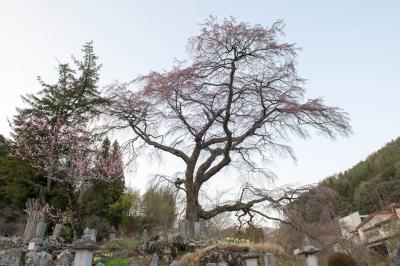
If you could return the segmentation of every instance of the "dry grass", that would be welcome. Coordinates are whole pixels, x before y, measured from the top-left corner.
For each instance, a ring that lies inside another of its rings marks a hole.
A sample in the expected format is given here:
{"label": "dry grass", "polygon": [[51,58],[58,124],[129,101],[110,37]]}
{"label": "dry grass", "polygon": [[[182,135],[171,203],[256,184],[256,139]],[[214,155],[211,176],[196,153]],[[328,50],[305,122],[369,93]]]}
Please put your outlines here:
{"label": "dry grass", "polygon": [[245,253],[250,251],[262,254],[270,252],[276,254],[283,254],[283,247],[267,242],[263,243],[256,244],[252,243],[245,243],[241,244],[233,243],[221,243],[196,250],[195,252],[187,253],[181,257],[180,261],[182,264],[182,266],[196,266],[200,265],[200,260],[212,251],[217,250],[227,251],[234,252],[241,252]]}

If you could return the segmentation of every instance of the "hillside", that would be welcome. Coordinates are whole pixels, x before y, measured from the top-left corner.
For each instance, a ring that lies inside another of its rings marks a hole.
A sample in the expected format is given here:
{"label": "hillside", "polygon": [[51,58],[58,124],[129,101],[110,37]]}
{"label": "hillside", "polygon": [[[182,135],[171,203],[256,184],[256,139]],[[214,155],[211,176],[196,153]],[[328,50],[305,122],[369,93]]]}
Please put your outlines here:
{"label": "hillside", "polygon": [[383,147],[365,159],[346,171],[337,175],[329,177],[323,180],[322,184],[326,185],[338,192],[339,196],[334,202],[335,211],[337,215],[342,216],[346,215],[354,211],[359,211],[366,214],[374,211],[383,209],[393,202],[400,202],[400,137],[388,143]]}

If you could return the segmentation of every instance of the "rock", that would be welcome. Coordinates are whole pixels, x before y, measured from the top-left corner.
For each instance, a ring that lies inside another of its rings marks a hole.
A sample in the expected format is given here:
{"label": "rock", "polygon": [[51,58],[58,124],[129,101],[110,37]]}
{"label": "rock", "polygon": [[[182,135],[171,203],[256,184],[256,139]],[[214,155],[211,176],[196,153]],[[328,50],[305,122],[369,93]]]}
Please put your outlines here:
{"label": "rock", "polygon": [[1,250],[0,253],[0,265],[13,266],[19,266],[21,265],[22,255],[22,250],[18,248],[11,248],[13,249]]}
{"label": "rock", "polygon": [[245,266],[247,265],[244,259],[240,253],[236,252],[231,252],[219,250],[218,250],[210,252],[207,256],[206,256],[201,259],[200,265],[214,265],[219,266],[226,265]]}
{"label": "rock", "polygon": [[139,261],[134,258],[131,258],[133,259],[129,262],[128,266],[143,266],[143,264]]}
{"label": "rock", "polygon": [[71,266],[73,262],[74,258],[74,255],[70,249],[67,249],[65,250],[59,254],[58,254],[55,262],[55,266]]}
{"label": "rock", "polygon": [[0,237],[0,250],[4,250],[12,248],[16,248],[17,247],[19,242],[19,238],[15,237]]}
{"label": "rock", "polygon": [[126,249],[116,252],[113,253],[113,258],[125,258],[129,257],[129,251]]}
{"label": "rock", "polygon": [[181,263],[177,261],[173,261],[170,265],[171,266],[181,266]]}
{"label": "rock", "polygon": [[153,253],[153,254],[149,263],[148,266],[159,266],[160,264],[159,258],[157,254],[158,253]]}
{"label": "rock", "polygon": [[52,255],[44,251],[39,252],[31,251],[27,253],[25,257],[25,266],[51,266],[53,262],[52,257]]}
{"label": "rock", "polygon": [[175,258],[177,256],[178,252],[177,248],[174,246],[172,245],[170,246],[171,256]]}
{"label": "rock", "polygon": [[192,243],[190,243],[186,246],[186,250],[189,252],[194,252],[196,249],[196,244]]}
{"label": "rock", "polygon": [[178,233],[171,235],[170,243],[171,241],[172,243],[172,244],[180,250],[185,250],[186,244],[181,234],[179,233]]}
{"label": "rock", "polygon": [[173,260],[172,256],[168,255],[163,255],[162,258],[166,263],[171,263]]}
{"label": "rock", "polygon": [[151,252],[155,251],[154,250],[154,247],[156,243],[156,241],[149,241],[146,248],[146,251]]}
{"label": "rock", "polygon": [[165,255],[171,255],[172,254],[171,251],[170,247],[166,247],[163,251],[162,249],[162,254]]}

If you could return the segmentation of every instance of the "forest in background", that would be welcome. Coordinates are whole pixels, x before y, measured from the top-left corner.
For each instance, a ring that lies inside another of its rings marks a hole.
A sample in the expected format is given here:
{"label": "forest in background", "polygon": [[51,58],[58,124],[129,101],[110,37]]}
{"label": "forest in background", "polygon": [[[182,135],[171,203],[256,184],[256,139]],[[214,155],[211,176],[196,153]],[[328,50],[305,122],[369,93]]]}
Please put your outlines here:
{"label": "forest in background", "polygon": [[338,193],[333,202],[334,209],[337,216],[343,217],[355,211],[359,211],[362,214],[368,214],[380,210],[387,209],[390,204],[394,202],[400,202],[400,137],[389,142],[383,147],[369,156],[364,160],[360,162],[351,168],[339,174],[325,178],[322,182],[322,185],[325,185],[334,190]]}

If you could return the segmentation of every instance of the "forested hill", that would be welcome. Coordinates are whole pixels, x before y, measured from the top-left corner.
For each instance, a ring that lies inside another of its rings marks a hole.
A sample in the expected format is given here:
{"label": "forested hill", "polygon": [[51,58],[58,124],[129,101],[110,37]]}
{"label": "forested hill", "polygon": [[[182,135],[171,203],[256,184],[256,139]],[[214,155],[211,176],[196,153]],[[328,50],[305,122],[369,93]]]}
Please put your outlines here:
{"label": "forested hill", "polygon": [[400,137],[390,142],[363,161],[360,162],[350,169],[337,175],[329,177],[323,180],[322,183],[337,191],[339,195],[334,202],[335,211],[338,216],[343,216],[355,211],[360,211],[360,214],[368,214],[375,211],[385,209],[390,204],[394,202],[400,202]]}

